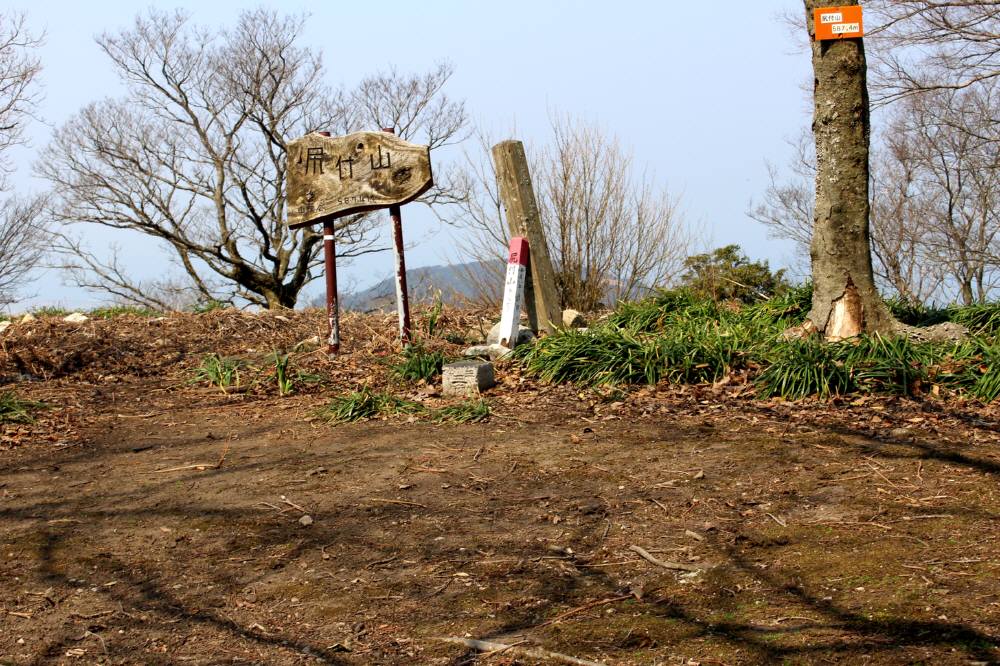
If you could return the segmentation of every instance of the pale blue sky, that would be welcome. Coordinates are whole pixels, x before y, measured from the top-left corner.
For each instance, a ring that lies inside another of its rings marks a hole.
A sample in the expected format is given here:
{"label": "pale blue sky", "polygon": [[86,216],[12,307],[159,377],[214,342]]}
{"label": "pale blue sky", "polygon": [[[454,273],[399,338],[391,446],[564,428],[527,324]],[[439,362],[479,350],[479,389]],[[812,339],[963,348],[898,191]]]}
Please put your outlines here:
{"label": "pale blue sky", "polygon": [[[759,196],[767,183],[765,159],[784,165],[790,150],[784,142],[808,121],[808,102],[801,88],[809,73],[809,59],[776,16],[784,10],[800,11],[800,0],[765,0],[750,4],[729,2],[551,1],[466,2],[432,0],[428,2],[242,2],[214,0],[210,2],[154,2],[152,7],[189,9],[200,24],[223,25],[232,22],[240,9],[265,6],[312,15],[303,43],[324,51],[330,83],[352,84],[368,73],[394,65],[405,71],[423,71],[439,60],[449,60],[457,70],[446,91],[451,97],[464,98],[475,121],[496,133],[516,125],[520,139],[535,143],[546,137],[551,112],[571,113],[599,123],[635,151],[636,159],[682,197],[685,216],[714,246],[736,242],[750,254],[783,266],[791,248],[767,238],[764,230],[744,215],[750,198]],[[47,31],[42,57],[45,98],[40,112],[45,122],[57,126],[87,102],[118,93],[119,81],[92,39],[98,33],[123,27],[147,5],[129,2],[14,2],[7,6],[26,13],[32,27]],[[409,267],[444,263],[452,256],[450,229],[439,227],[430,215],[414,206],[404,208],[407,239],[417,244],[406,256]],[[64,287],[57,272],[46,272],[34,283],[32,302],[82,307],[94,303],[96,298]],[[342,279],[363,287],[391,273],[391,258],[382,254],[343,269]],[[37,122],[31,128],[32,148],[17,152],[19,188],[42,187],[30,177],[30,164],[45,145],[49,127]],[[166,266],[166,257],[148,243],[117,235],[141,275]],[[104,232],[93,240],[101,244],[111,238]]]}

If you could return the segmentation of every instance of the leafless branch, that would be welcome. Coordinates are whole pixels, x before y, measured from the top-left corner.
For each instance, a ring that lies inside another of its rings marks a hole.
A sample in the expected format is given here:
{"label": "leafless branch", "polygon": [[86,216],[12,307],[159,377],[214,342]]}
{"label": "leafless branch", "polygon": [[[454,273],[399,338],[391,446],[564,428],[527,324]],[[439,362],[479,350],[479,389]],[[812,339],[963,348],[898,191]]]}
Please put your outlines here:
{"label": "leafless branch", "polygon": [[[452,71],[444,65],[424,77],[400,75],[395,71],[366,80],[356,91],[332,90],[324,84],[322,54],[297,46],[305,19],[262,9],[242,13],[229,30],[210,30],[194,25],[184,12],[153,12],[137,17],[129,29],[99,37],[98,42],[129,89],[126,97],[89,104],[58,130],[37,170],[59,194],[47,213],[58,224],[92,224],[138,231],[154,238],[169,250],[196,290],[222,302],[239,299],[270,308],[294,306],[300,291],[320,274],[321,236],[312,229],[291,230],[285,226],[286,141],[314,130],[352,132],[381,119],[405,136],[420,136],[436,147],[459,136],[466,119],[461,103],[449,101],[441,91]],[[349,257],[383,249],[378,240],[376,215],[356,215],[337,220],[338,255]],[[107,291],[118,297],[143,290],[113,261],[104,261],[105,271],[94,267],[90,288]]]}

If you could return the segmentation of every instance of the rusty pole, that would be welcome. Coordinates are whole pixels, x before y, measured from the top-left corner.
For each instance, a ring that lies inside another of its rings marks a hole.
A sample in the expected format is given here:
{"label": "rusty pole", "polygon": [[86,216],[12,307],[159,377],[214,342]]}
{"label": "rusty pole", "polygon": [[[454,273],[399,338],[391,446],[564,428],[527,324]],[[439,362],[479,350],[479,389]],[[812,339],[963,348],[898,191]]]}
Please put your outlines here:
{"label": "rusty pole", "polygon": [[[333,354],[339,353],[340,347],[339,315],[339,308],[337,288],[335,236],[334,219],[328,218],[323,220],[323,240],[326,286],[326,300],[328,320],[328,353]],[[318,132],[323,136],[330,137],[330,132]]]}
{"label": "rusty pole", "polygon": [[339,314],[336,268],[335,231],[333,218],[324,220],[323,240],[325,261],[326,285],[326,300],[329,329],[328,344],[328,353],[333,354],[339,353],[340,347]]}
{"label": "rusty pole", "polygon": [[[404,346],[410,344],[411,325],[405,263],[400,205],[389,206],[389,212],[393,227],[393,234],[396,274],[397,309],[399,317],[400,340]],[[384,132],[395,134],[394,128],[383,128]]]}

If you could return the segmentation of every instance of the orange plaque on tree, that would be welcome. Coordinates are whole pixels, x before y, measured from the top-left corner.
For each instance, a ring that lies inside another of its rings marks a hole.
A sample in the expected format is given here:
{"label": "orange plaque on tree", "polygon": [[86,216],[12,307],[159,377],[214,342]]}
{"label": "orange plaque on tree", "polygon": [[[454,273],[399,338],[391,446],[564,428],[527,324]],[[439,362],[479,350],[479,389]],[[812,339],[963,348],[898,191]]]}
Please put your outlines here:
{"label": "orange plaque on tree", "polygon": [[863,37],[864,32],[862,8],[859,4],[849,6],[842,6],[818,8],[814,10],[814,38],[818,41],[857,38]]}

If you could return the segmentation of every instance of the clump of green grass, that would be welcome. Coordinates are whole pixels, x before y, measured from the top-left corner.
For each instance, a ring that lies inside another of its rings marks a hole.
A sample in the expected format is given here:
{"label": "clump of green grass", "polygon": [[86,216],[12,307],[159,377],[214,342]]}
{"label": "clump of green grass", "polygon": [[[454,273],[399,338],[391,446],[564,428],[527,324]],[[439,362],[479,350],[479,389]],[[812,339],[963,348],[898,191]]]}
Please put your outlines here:
{"label": "clump of green grass", "polygon": [[911,326],[926,327],[950,321],[954,310],[929,306],[898,298],[886,299],[886,304],[890,312],[898,321]]}
{"label": "clump of green grass", "polygon": [[981,346],[979,350],[979,354],[975,359],[966,375],[971,384],[968,392],[985,402],[990,402],[1000,397],[1000,343],[992,343],[994,344]]}
{"label": "clump of green grass", "polygon": [[870,393],[912,396],[920,392],[922,387],[928,384],[932,370],[944,360],[946,346],[933,343],[916,343],[906,337],[886,337],[875,335],[860,337],[855,344],[845,343],[844,361],[851,370],[858,389]]}
{"label": "clump of green grass", "polygon": [[851,392],[855,386],[850,370],[843,360],[842,348],[838,345],[828,345],[813,339],[803,340],[791,340],[776,346],[768,359],[768,365],[756,379],[757,395],[763,398],[779,396],[786,399],[798,399],[816,395],[822,398]]}
{"label": "clump of green grass", "polygon": [[231,306],[229,303],[215,299],[209,299],[207,300],[200,301],[191,308],[191,311],[197,314],[202,314],[218,310],[230,308]]}
{"label": "clump of green grass", "polygon": [[1000,332],[1000,303],[990,303],[950,308],[948,320],[965,326],[973,335],[992,338]]}
{"label": "clump of green grass", "polygon": [[462,402],[436,410],[432,414],[432,419],[440,423],[452,423],[463,424],[484,422],[490,417],[491,411],[488,402],[482,398],[468,399]]}
{"label": "clump of green grass", "polygon": [[789,288],[778,295],[769,299],[756,302],[741,309],[736,315],[746,324],[760,326],[770,329],[778,330],[801,324],[811,308],[813,289],[811,283]]}
{"label": "clump of green grass", "polygon": [[295,391],[296,386],[303,384],[312,385],[321,383],[323,379],[320,375],[304,372],[300,370],[294,370],[291,362],[292,354],[282,354],[276,351],[270,357],[273,368],[273,376],[279,396],[287,396]]}
{"label": "clump of green grass", "polygon": [[636,302],[623,302],[603,323],[603,328],[625,330],[634,334],[651,333],[663,330],[679,317],[688,318],[695,316],[705,317],[715,315],[719,306],[713,301],[696,297],[691,291],[684,289],[664,290],[647,299]]}
{"label": "clump of green grass", "polygon": [[37,317],[63,317],[71,314],[71,311],[59,306],[42,306],[32,310],[32,314]]}
{"label": "clump of green grass", "polygon": [[275,379],[279,396],[285,396],[290,394],[294,388],[294,376],[289,372],[290,355],[282,355],[276,352],[273,354],[274,371]]}
{"label": "clump of green grass", "polygon": [[442,316],[444,308],[440,290],[435,294],[434,304],[427,313],[426,326],[426,333],[427,337],[433,337],[438,329],[438,325]]}
{"label": "clump of green grass", "polygon": [[[551,382],[577,382],[591,386],[625,384],[654,384],[662,380],[690,383],[715,381],[753,361],[755,328],[716,311],[713,317],[705,316],[706,308],[691,308],[676,312],[666,311],[655,317],[652,311],[618,321],[629,328],[621,328],[611,321],[585,332],[568,331],[544,338],[533,346],[515,351],[529,372]],[[645,332],[650,326],[663,327],[655,333]]]}
{"label": "clump of green grass", "polygon": [[88,314],[93,318],[106,319],[110,319],[121,316],[152,317],[159,316],[161,313],[146,307],[129,305],[116,305],[92,309]]}
{"label": "clump of green grass", "polygon": [[418,342],[407,346],[402,353],[401,361],[390,366],[392,373],[401,379],[408,381],[430,381],[441,374],[446,359],[444,353],[437,351],[431,352]]}
{"label": "clump of green grass", "polygon": [[386,392],[374,392],[366,387],[361,390],[334,397],[328,405],[319,411],[319,415],[334,423],[342,423],[373,419],[385,416],[394,416],[402,414],[414,414],[423,410],[423,406],[418,403],[403,399]]}
{"label": "clump of green grass", "polygon": [[967,326],[975,337],[956,343],[922,343],[901,337],[866,336],[839,343],[824,343],[818,340],[785,340],[781,333],[803,321],[811,306],[812,287],[805,285],[753,303],[717,302],[680,290],[662,292],[639,303],[622,303],[614,313],[586,332],[566,331],[540,339],[534,346],[519,347],[513,355],[529,373],[549,382],[575,382],[586,386],[652,384],[659,382],[698,383],[715,381],[737,372],[752,379],[758,396],[794,399],[812,396],[827,397],[855,392],[915,396],[936,387],[990,401],[1000,397],[1000,305],[939,308],[917,306],[899,301],[888,304],[898,318],[912,325],[931,325],[949,320]]}
{"label": "clump of green grass", "polygon": [[0,423],[31,423],[35,420],[33,414],[37,411],[48,407],[44,403],[20,399],[13,391],[6,391],[0,394]]}
{"label": "clump of green grass", "polygon": [[202,359],[201,363],[194,371],[192,381],[197,382],[205,382],[217,386],[223,390],[234,387],[239,387],[241,379],[241,370],[247,366],[245,362],[239,359],[224,357],[217,354],[210,354]]}
{"label": "clump of green grass", "polygon": [[273,368],[273,376],[279,396],[287,396],[294,392],[299,385],[313,385],[322,383],[323,379],[320,375],[293,369],[292,354],[283,354],[275,352],[270,357]]}

